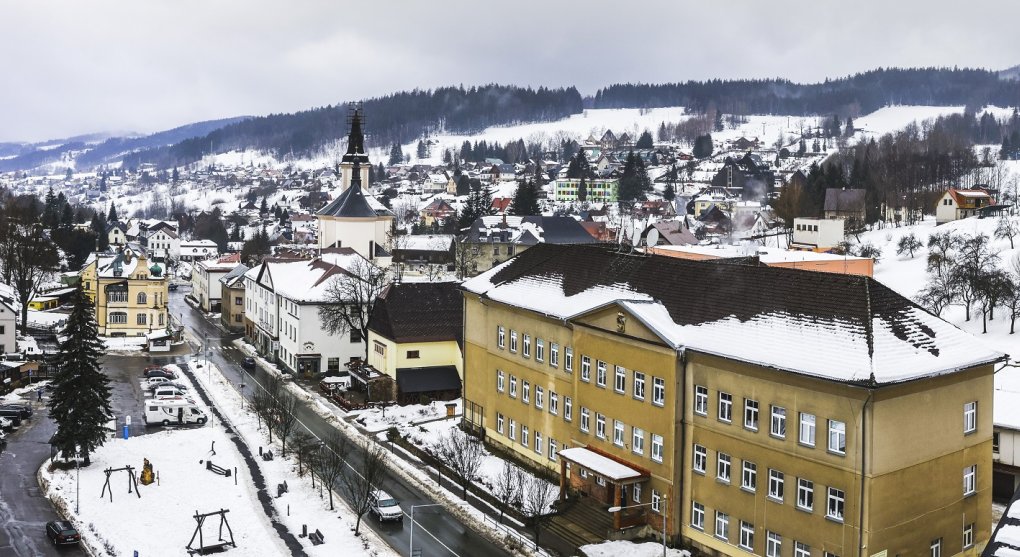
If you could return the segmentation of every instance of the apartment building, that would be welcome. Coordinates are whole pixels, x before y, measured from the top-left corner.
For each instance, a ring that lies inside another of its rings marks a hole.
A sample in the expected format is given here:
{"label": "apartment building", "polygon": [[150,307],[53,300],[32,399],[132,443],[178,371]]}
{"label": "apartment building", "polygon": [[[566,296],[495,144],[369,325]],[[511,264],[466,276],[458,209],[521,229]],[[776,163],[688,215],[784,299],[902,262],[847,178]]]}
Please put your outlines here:
{"label": "apartment building", "polygon": [[221,312],[222,292],[222,284],[220,280],[238,266],[240,259],[240,254],[235,253],[222,256],[218,258],[208,259],[196,262],[193,267],[191,280],[192,286],[191,296],[195,299],[202,311],[209,312]]}
{"label": "apartment building", "polygon": [[[992,366],[1004,356],[980,347],[973,338],[868,277],[623,253],[606,246],[539,245],[465,283],[465,424],[521,459],[560,472],[561,498],[584,494],[582,501],[612,515],[610,537],[661,531],[665,512],[668,534],[710,555],[828,556],[915,555],[977,555],[991,528]],[[610,514],[609,506],[641,506]]]}
{"label": "apartment building", "polygon": [[80,278],[84,292],[94,304],[99,334],[103,336],[141,336],[164,328],[168,325],[167,314],[167,279],[163,269],[157,262],[150,265],[144,254],[135,252],[129,248],[120,248],[113,254],[91,254],[80,273]]}

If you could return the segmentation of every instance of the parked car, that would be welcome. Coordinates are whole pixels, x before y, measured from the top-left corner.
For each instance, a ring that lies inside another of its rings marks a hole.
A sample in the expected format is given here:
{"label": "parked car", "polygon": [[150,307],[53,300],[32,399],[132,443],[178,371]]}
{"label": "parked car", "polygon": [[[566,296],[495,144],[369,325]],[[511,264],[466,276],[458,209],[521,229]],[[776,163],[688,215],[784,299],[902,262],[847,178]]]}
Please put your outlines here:
{"label": "parked car", "polygon": [[17,429],[21,425],[22,421],[21,412],[16,409],[10,409],[0,408],[0,418],[3,418],[11,422],[10,429]]}
{"label": "parked car", "polygon": [[61,520],[59,521],[51,521],[46,524],[46,529],[47,535],[55,545],[77,545],[80,541],[80,536],[78,532],[68,521]]}
{"label": "parked car", "polygon": [[172,371],[159,366],[149,366],[144,369],[143,374],[144,378],[163,377],[170,379],[176,379],[176,374]]}
{"label": "parked car", "polygon": [[187,394],[184,390],[172,385],[160,385],[153,390],[153,398],[159,399],[160,398],[169,397],[186,396]]}
{"label": "parked car", "polygon": [[168,291],[175,291],[177,290],[179,285],[175,283],[170,283],[168,286]]}
{"label": "parked car", "polygon": [[8,418],[4,417],[0,417],[0,430],[8,431],[14,428],[13,421]]}
{"label": "parked car", "polygon": [[5,403],[0,405],[0,409],[10,409],[17,410],[20,414],[21,419],[28,419],[33,415],[33,411],[30,405],[23,404],[17,403]]}
{"label": "parked car", "polygon": [[157,387],[166,384],[172,383],[172,380],[166,377],[151,377],[147,379],[146,378],[145,383],[148,390],[152,390]]}
{"label": "parked car", "polygon": [[397,500],[384,491],[380,490],[374,490],[371,495],[370,510],[376,517],[380,521],[402,521],[404,514]]}
{"label": "parked car", "polygon": [[0,444],[6,444],[6,434],[2,431],[0,431]]}
{"label": "parked car", "polygon": [[256,360],[252,357],[245,357],[242,362],[242,368],[249,370],[255,370],[256,366]]}

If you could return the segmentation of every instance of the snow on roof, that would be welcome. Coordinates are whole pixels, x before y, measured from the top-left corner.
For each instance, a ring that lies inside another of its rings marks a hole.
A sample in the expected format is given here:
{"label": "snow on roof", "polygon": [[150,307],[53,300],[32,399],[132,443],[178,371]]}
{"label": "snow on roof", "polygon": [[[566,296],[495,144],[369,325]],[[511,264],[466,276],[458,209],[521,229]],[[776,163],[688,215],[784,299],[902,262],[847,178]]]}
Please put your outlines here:
{"label": "snow on roof", "polygon": [[1020,430],[1020,370],[1013,368],[1005,368],[995,374],[994,384],[993,424],[997,426],[1011,429]]}
{"label": "snow on roof", "polygon": [[801,250],[789,250],[751,245],[717,245],[696,245],[656,246],[654,250],[671,251],[723,258],[757,256],[762,264],[771,264],[789,262],[830,261],[862,260],[867,258]]}
{"label": "snow on roof", "polygon": [[426,251],[446,251],[450,249],[454,240],[454,235],[405,235],[398,238],[395,248],[401,250]]}
{"label": "snow on roof", "polygon": [[810,272],[783,268],[734,265],[664,257],[623,254],[605,246],[561,246],[541,244],[462,284],[464,289],[496,301],[567,321],[609,305],[618,304],[658,335],[667,345],[836,381],[874,385],[893,383],[953,372],[999,360],[1003,354],[979,346],[972,337],[868,277]]}
{"label": "snow on roof", "polygon": [[631,479],[641,477],[643,473],[623,464],[583,447],[574,447],[562,450],[557,454],[563,458],[573,462],[611,480],[616,481]]}
{"label": "snow on roof", "polygon": [[320,258],[309,260],[268,260],[248,271],[244,276],[257,280],[264,267],[272,283],[274,292],[295,302],[320,303],[326,300],[328,286],[333,278],[341,274],[347,274],[354,269],[358,260],[366,260],[355,252],[350,253],[323,253]]}

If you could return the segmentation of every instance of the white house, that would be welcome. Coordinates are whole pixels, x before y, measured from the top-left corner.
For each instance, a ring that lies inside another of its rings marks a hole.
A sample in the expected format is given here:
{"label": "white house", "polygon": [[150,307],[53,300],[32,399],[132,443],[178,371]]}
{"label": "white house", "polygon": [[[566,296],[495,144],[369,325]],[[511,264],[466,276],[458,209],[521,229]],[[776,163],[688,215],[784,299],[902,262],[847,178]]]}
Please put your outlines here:
{"label": "white house", "polygon": [[194,261],[217,257],[219,253],[216,243],[211,240],[188,240],[180,242],[180,249],[179,257],[181,261]]}
{"label": "white house", "polygon": [[993,500],[1008,501],[1020,485],[1020,370],[1006,368],[995,374],[994,384],[993,421],[993,445],[992,450],[993,472]]}
{"label": "white house", "polygon": [[164,260],[168,259],[175,260],[180,257],[181,243],[180,238],[174,229],[169,226],[164,224],[159,224],[155,230],[151,230],[146,238],[146,248],[148,253],[151,258]]}
{"label": "white house", "polygon": [[[365,358],[365,341],[357,331],[338,336],[329,335],[324,329],[318,314],[319,307],[325,302],[329,284],[354,267],[355,262],[365,259],[351,248],[340,248],[311,260],[267,260],[245,273],[245,291],[246,337],[258,348],[259,352],[293,373],[317,373],[321,371],[338,370],[342,364],[357,358]],[[370,305],[363,309],[367,315]]]}
{"label": "white house", "polygon": [[936,209],[936,225],[977,215],[981,208],[994,204],[993,200],[987,191],[980,189],[952,189],[947,190],[939,200]]}
{"label": "white house", "polygon": [[206,312],[220,312],[222,292],[220,279],[236,267],[240,260],[240,254],[229,254],[217,259],[207,259],[195,263],[192,269],[192,297],[197,300],[202,310]]}
{"label": "white house", "polygon": [[17,312],[13,301],[0,299],[0,354],[11,352],[17,351],[16,340],[16,322]]}
{"label": "white house", "polygon": [[793,238],[790,245],[790,249],[805,249],[817,251],[825,251],[835,247],[845,238],[845,219],[794,218],[794,225]]}

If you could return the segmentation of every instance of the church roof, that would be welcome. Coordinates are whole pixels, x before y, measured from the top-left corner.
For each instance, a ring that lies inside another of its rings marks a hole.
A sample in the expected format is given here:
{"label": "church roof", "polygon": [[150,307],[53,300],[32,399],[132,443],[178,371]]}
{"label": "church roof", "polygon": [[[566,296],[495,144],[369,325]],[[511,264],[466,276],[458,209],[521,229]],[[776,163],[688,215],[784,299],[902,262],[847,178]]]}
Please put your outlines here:
{"label": "church roof", "polygon": [[355,160],[352,172],[351,185],[334,200],[318,211],[317,215],[339,217],[371,217],[391,215],[388,210],[374,208],[361,187],[360,166],[359,160]]}
{"label": "church roof", "polygon": [[347,150],[345,154],[342,158],[342,162],[369,164],[368,156],[365,151],[364,142],[364,136],[361,124],[361,115],[360,110],[355,110],[352,118]]}

